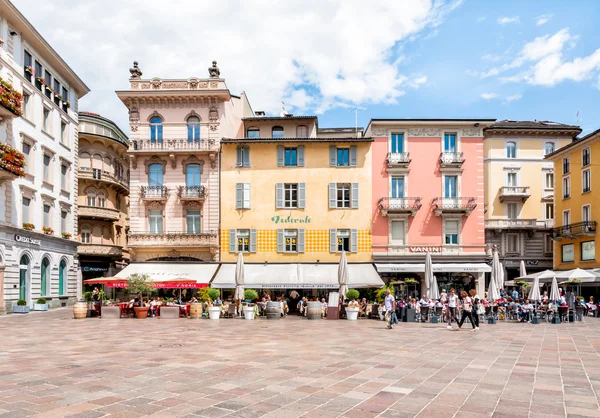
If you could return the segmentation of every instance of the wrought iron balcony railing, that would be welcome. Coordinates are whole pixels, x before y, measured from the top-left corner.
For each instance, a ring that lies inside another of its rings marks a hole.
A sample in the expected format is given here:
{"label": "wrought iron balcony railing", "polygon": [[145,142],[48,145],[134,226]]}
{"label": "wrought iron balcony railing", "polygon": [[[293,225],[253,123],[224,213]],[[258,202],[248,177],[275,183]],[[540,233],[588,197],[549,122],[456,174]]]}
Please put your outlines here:
{"label": "wrought iron balcony railing", "polygon": [[565,225],[553,228],[552,233],[552,238],[556,240],[567,239],[571,239],[586,235],[595,235],[596,231],[597,221],[586,221],[577,223]]}
{"label": "wrought iron balcony railing", "polygon": [[142,199],[157,200],[162,200],[168,198],[168,190],[167,186],[141,186],[141,195]]}
{"label": "wrought iron balcony railing", "polygon": [[477,206],[476,199],[475,197],[460,197],[452,198],[442,197],[434,198],[433,205],[436,216],[440,216],[445,213],[461,213],[465,215],[469,215]]}
{"label": "wrought iron balcony railing", "polygon": [[422,205],[420,197],[407,197],[399,198],[387,197],[383,197],[379,200],[378,205],[384,217],[391,213],[408,213],[414,216],[419,209],[420,209]]}
{"label": "wrought iron balcony railing", "polygon": [[489,219],[485,221],[485,228],[488,229],[547,229],[552,228],[554,224],[554,220],[524,219]]}
{"label": "wrought iron balcony railing", "polygon": [[127,190],[129,190],[129,181],[123,176],[117,176],[107,171],[99,169],[85,167],[81,167],[79,175],[80,178],[90,179],[104,181],[115,184],[122,187]]}
{"label": "wrought iron balcony railing", "polygon": [[206,197],[206,186],[179,186],[178,193],[178,197],[183,200],[200,200]]}
{"label": "wrought iron balcony railing", "polygon": [[216,139],[212,138],[191,139],[183,138],[164,138],[159,140],[143,139],[135,139],[130,141],[129,152],[142,152],[147,151],[154,152],[193,151],[200,151],[204,150],[209,151],[213,151],[218,149],[218,144]]}
{"label": "wrought iron balcony railing", "polygon": [[170,231],[166,232],[158,232],[154,233],[148,232],[130,232],[128,236],[128,247],[144,247],[159,246],[178,247],[201,246],[216,247],[218,244],[218,233],[214,231],[196,233],[192,233],[177,231]]}

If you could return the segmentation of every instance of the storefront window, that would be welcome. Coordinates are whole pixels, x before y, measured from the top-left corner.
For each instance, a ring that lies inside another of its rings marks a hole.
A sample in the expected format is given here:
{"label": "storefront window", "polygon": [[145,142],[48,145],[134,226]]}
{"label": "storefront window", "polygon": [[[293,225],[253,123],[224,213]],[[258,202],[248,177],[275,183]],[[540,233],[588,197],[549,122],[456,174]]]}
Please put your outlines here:
{"label": "storefront window", "polygon": [[581,242],[581,259],[582,261],[586,261],[595,260],[595,241],[587,241],[585,242]]}
{"label": "storefront window", "polygon": [[563,245],[562,246],[562,261],[563,263],[572,262],[574,261],[574,244],[565,244]]}

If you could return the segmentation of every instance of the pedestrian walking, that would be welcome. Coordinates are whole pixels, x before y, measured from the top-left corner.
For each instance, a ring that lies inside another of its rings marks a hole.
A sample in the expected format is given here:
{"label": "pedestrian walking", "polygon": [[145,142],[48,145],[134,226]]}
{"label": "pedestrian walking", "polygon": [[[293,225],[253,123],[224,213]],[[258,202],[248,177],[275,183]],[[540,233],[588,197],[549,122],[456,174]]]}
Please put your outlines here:
{"label": "pedestrian walking", "polygon": [[456,310],[458,306],[458,299],[459,299],[454,288],[450,288],[450,294],[448,297],[448,307],[447,311],[448,325],[448,329],[453,329],[452,324],[453,320],[457,321],[456,316]]}
{"label": "pedestrian walking", "polygon": [[461,291],[462,305],[463,309],[461,318],[458,324],[457,330],[460,330],[466,318],[468,317],[471,323],[473,329],[475,332],[476,328],[475,323],[473,317],[472,311],[473,305],[471,297],[464,291]]}
{"label": "pedestrian walking", "polygon": [[480,298],[475,289],[470,289],[469,293],[471,297],[473,307],[472,310],[472,315],[475,322],[475,329],[478,330],[479,328],[479,324],[480,302]]}
{"label": "pedestrian walking", "polygon": [[393,329],[392,316],[392,314],[395,308],[395,299],[391,294],[390,290],[388,288],[385,293],[384,307],[385,311],[385,318],[387,325],[387,329]]}

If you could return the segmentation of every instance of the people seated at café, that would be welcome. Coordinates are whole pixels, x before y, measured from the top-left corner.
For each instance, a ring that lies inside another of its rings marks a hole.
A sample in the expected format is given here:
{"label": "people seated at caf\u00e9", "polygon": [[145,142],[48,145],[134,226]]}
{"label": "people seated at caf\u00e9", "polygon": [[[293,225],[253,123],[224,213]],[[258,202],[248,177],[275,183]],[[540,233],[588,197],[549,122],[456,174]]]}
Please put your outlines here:
{"label": "people seated at caf\u00e9", "polygon": [[218,297],[213,301],[213,305],[216,306],[222,306],[223,304],[223,303],[220,297]]}
{"label": "people seated at caf\u00e9", "polygon": [[360,303],[359,312],[360,313],[366,313],[368,305],[367,300],[366,298],[363,298]]}
{"label": "people seated at caf\u00e9", "polygon": [[325,298],[322,298],[321,300],[322,316],[325,317],[327,316],[327,309],[328,305]]}
{"label": "people seated at caf\u00e9", "polygon": [[359,302],[355,300],[353,300],[348,302],[348,307],[360,307],[359,304]]}
{"label": "people seated at caf\u00e9", "polygon": [[297,307],[298,310],[301,315],[306,315],[307,305],[307,301],[306,297],[302,297],[298,302]]}

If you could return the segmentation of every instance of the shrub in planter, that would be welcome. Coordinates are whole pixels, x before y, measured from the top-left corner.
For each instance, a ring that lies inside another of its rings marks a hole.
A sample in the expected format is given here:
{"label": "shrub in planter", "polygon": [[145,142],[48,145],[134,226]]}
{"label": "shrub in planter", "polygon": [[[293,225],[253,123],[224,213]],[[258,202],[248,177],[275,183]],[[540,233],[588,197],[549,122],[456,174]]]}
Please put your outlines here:
{"label": "shrub in planter", "polygon": [[[135,273],[130,275],[128,279],[128,288],[130,293],[138,293],[141,301],[144,294],[150,295],[152,288],[152,282],[148,274],[139,274]],[[142,306],[133,308],[136,313],[136,317],[140,319],[146,318],[148,313],[149,307],[147,306]]]}
{"label": "shrub in planter", "polygon": [[34,305],[34,310],[37,311],[47,311],[49,307],[45,298],[41,297],[43,298],[39,298]]}
{"label": "shrub in planter", "polygon": [[209,288],[208,292],[208,296],[212,302],[213,299],[214,300],[220,296],[220,291],[217,289],[213,288]]}
{"label": "shrub in planter", "polygon": [[13,313],[29,313],[30,309],[29,310],[29,306],[27,306],[27,302],[24,300],[21,299],[17,301],[17,305],[15,306],[13,306]]}
{"label": "shrub in planter", "polygon": [[359,298],[359,291],[355,289],[349,289],[346,294],[347,299],[351,300],[355,300]]}
{"label": "shrub in planter", "polygon": [[245,289],[244,294],[244,299],[249,302],[254,302],[258,297],[258,293],[253,289]]}
{"label": "shrub in planter", "polygon": [[84,292],[83,297],[84,295],[84,300],[87,302],[91,302],[92,300],[92,292],[88,291],[86,292]]}
{"label": "shrub in planter", "polygon": [[25,300],[21,299],[20,298],[17,302],[17,306],[26,306],[27,304],[27,302]]}

